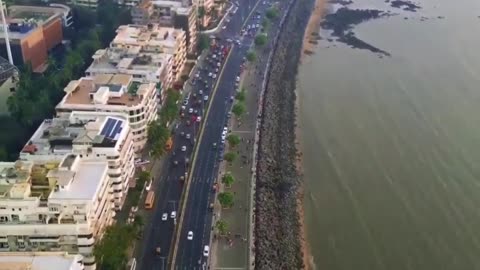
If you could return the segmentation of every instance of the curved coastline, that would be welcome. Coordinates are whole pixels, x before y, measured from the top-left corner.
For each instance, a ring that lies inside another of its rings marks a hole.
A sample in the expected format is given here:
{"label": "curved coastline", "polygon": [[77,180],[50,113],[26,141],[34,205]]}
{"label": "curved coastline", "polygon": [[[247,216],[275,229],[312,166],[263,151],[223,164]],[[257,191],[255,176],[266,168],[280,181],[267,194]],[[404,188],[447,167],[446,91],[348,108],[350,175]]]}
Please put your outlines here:
{"label": "curved coastline", "polygon": [[282,26],[272,56],[271,66],[268,72],[264,96],[262,100],[262,110],[258,152],[255,200],[255,269],[309,269],[310,259],[307,246],[304,240],[303,215],[303,198],[301,174],[301,161],[296,142],[297,119],[296,77],[302,52],[306,27],[312,13],[313,0],[295,0],[288,11],[286,19]]}

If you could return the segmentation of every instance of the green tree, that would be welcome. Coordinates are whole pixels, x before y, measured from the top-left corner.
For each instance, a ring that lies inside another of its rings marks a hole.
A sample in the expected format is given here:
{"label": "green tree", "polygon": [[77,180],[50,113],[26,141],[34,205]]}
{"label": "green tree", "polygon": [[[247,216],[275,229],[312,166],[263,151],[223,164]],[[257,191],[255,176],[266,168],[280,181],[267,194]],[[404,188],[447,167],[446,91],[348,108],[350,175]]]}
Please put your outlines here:
{"label": "green tree", "polygon": [[244,102],[246,98],[246,92],[244,88],[242,88],[241,91],[236,94],[235,98],[240,102]]}
{"label": "green tree", "polygon": [[167,122],[170,122],[174,120],[178,115],[179,111],[178,102],[181,97],[180,93],[177,91],[173,89],[168,89],[166,95],[166,99],[162,108],[160,111],[160,119],[165,126]]}
{"label": "green tree", "polygon": [[267,42],[267,35],[263,34],[260,34],[256,36],[254,41],[255,45],[260,47],[265,45]]}
{"label": "green tree", "polygon": [[199,7],[197,11],[198,12],[197,16],[198,14],[198,18],[202,18],[204,17],[206,12],[204,7],[202,6],[200,7]]}
{"label": "green tree", "polygon": [[222,183],[224,183],[227,187],[231,187],[231,185],[235,182],[235,178],[233,176],[230,172],[226,173],[222,178]]}
{"label": "green tree", "polygon": [[228,140],[230,146],[233,147],[237,146],[240,142],[241,140],[239,136],[237,135],[231,134],[227,136],[227,140]]}
{"label": "green tree", "polygon": [[234,204],[234,198],[233,193],[229,192],[223,192],[218,194],[218,199],[223,209],[224,208],[229,208],[233,206]]}
{"label": "green tree", "polygon": [[274,7],[270,7],[272,8],[267,9],[266,14],[266,18],[270,19],[271,20],[276,19],[274,18],[278,17],[279,13],[277,9]]}
{"label": "green tree", "polygon": [[209,48],[210,44],[210,40],[208,36],[204,34],[202,34],[199,36],[198,43],[198,50],[201,52]]}
{"label": "green tree", "polygon": [[236,153],[232,152],[229,152],[224,155],[224,159],[228,162],[232,163],[236,158],[237,154],[236,156]]}
{"label": "green tree", "polygon": [[232,111],[235,115],[235,116],[239,117],[243,115],[244,112],[245,114],[245,105],[242,103],[237,103],[233,106]]}
{"label": "green tree", "polygon": [[156,120],[149,124],[147,132],[147,139],[149,143],[150,147],[150,155],[154,158],[158,158],[162,156],[165,152],[165,145],[170,135],[170,132],[160,120]]}
{"label": "green tree", "polygon": [[218,220],[215,226],[219,234],[222,235],[222,236],[227,234],[228,227],[228,223],[224,220]]}
{"label": "green tree", "polygon": [[138,176],[137,180],[136,189],[140,191],[142,191],[141,190],[145,184],[147,182],[151,179],[151,175],[149,171],[141,171]]}
{"label": "green tree", "polygon": [[262,21],[262,32],[266,32],[269,28],[271,23],[269,22],[271,21],[266,18],[265,17]]}
{"label": "green tree", "polygon": [[103,237],[94,247],[94,254],[96,258],[97,266],[99,269],[112,270],[124,269],[128,261],[128,252],[127,254],[128,247],[132,244],[135,237],[135,230],[133,226],[129,225],[124,225],[116,224],[107,228]]}
{"label": "green tree", "polygon": [[246,55],[246,59],[250,62],[254,62],[256,59],[256,53],[253,51],[248,51]]}

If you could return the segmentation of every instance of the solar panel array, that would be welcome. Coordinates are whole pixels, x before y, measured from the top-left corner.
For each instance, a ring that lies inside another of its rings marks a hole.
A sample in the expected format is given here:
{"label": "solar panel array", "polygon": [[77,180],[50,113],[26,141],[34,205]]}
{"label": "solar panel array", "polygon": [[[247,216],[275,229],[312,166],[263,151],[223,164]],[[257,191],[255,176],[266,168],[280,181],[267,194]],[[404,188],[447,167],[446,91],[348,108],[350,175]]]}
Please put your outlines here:
{"label": "solar panel array", "polygon": [[107,120],[102,129],[100,134],[108,138],[113,140],[117,140],[119,135],[122,130],[122,127],[123,121],[110,118],[107,118]]}

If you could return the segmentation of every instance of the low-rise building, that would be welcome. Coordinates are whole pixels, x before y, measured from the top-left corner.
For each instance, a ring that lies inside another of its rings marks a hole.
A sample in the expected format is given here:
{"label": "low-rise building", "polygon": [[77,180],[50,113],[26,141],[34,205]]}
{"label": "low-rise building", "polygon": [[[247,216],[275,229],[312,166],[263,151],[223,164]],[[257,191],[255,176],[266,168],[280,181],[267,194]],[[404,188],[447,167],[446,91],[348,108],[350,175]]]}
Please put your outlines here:
{"label": "low-rise building", "polygon": [[57,116],[61,117],[68,116],[71,112],[78,111],[103,112],[114,113],[123,113],[128,116],[130,128],[132,133],[133,148],[135,152],[141,152],[147,141],[147,129],[150,122],[157,118],[158,102],[156,86],[154,83],[139,83],[133,82],[133,76],[122,74],[102,74],[91,77],[83,77],[78,80],[71,81],[64,90],[66,94],[62,100],[56,107]]}
{"label": "low-rise building", "polygon": [[85,160],[78,155],[72,154],[67,154],[59,161],[31,162],[33,161],[0,162],[0,252],[29,252],[62,251],[71,253],[80,254],[84,257],[84,264],[86,269],[95,269],[95,259],[93,253],[94,242],[101,238],[106,227],[112,224],[115,213],[112,197],[110,193],[110,180],[108,174],[108,161],[93,161]]}
{"label": "low-rise building", "polygon": [[116,114],[104,112],[73,112],[65,115],[61,118],[47,119],[42,123],[21,151],[19,157],[21,160],[37,162],[59,161],[69,154],[75,154],[84,160],[95,161],[103,161],[108,162],[108,175],[110,180],[111,194],[113,194],[115,207],[118,211],[121,208],[128,192],[129,184],[134,175],[134,162],[133,135],[130,131],[127,114],[118,113]]}
{"label": "low-rise building", "polygon": [[84,270],[83,257],[78,254],[70,254],[63,252],[10,252],[8,253],[0,253],[0,270],[71,270]]}
{"label": "low-rise building", "polygon": [[[70,11],[60,7],[21,6],[17,5],[13,5],[8,7],[8,13],[6,17],[6,21],[8,29],[8,34],[13,60],[15,65],[20,66],[29,62],[34,72],[43,72],[47,67],[48,52],[56,46],[62,43],[63,36],[62,25],[70,23],[68,20]],[[0,31],[0,55],[6,59],[8,59],[7,51],[5,43],[5,35],[3,31]]]}
{"label": "low-rise building", "polygon": [[[117,30],[117,35],[110,44],[110,46],[107,50],[107,54],[111,55],[111,58],[116,58],[121,59],[118,65],[129,66],[134,60],[127,56],[136,56],[137,63],[142,63],[149,64],[160,54],[167,54],[172,56],[171,66],[168,66],[167,77],[172,82],[180,81],[181,75],[186,62],[186,48],[185,31],[168,27],[162,27],[158,24],[136,25],[121,25]],[[100,71],[94,58],[94,63],[88,68],[86,72],[91,75],[96,74]],[[168,85],[162,89],[172,86]],[[128,63],[121,64],[128,61]]]}

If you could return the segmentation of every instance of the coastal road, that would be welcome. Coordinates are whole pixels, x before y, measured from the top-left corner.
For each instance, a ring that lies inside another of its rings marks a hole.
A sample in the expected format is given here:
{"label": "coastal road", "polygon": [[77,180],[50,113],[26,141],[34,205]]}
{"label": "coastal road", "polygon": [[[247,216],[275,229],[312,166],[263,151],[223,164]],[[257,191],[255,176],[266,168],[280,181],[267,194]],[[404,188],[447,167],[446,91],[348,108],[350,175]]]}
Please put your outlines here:
{"label": "coastal road", "polygon": [[[203,247],[210,244],[213,213],[209,211],[209,205],[215,201],[215,195],[212,191],[212,187],[218,172],[218,166],[223,156],[222,149],[213,149],[213,143],[220,145],[222,131],[228,121],[227,114],[230,110],[232,105],[230,97],[235,94],[235,85],[236,77],[240,75],[240,66],[243,62],[247,51],[253,43],[253,36],[247,37],[240,38],[240,45],[234,45],[223,68],[209,109],[204,128],[199,137],[199,145],[196,153],[191,175],[185,210],[181,223],[178,242],[175,246],[176,250],[173,269],[201,269],[207,265],[207,257],[203,256]],[[240,30],[245,23],[228,25],[220,35],[223,39],[239,37]],[[252,6],[262,13],[267,8],[262,5]],[[193,232],[193,240],[187,240],[188,232]]]}
{"label": "coastal road", "polygon": [[[186,125],[186,121],[180,121],[178,126],[175,130],[174,139],[174,149],[164,160],[162,166],[157,166],[152,173],[155,179],[152,189],[155,191],[155,203],[148,221],[145,226],[143,238],[137,252],[137,265],[138,269],[166,269],[174,229],[177,221],[170,218],[170,213],[177,210],[177,216],[180,215],[179,210],[179,201],[184,188],[184,183],[179,180],[189,168],[185,162],[185,158],[190,158],[192,153],[194,138],[199,131],[200,125],[195,123],[189,126]],[[223,24],[227,27],[219,32],[219,36],[227,35],[232,37],[241,30],[240,29],[254,4],[254,0],[247,0],[242,3],[234,14],[229,17],[230,22]],[[198,165],[199,168],[210,168],[215,162],[216,156],[212,157],[208,155],[207,160],[204,164]],[[198,83],[192,86],[192,93],[197,93],[201,89],[207,93],[208,89]],[[228,59],[224,66],[224,74],[235,72],[232,68],[233,66]],[[202,70],[202,77],[206,78],[207,83],[210,87],[214,84],[215,80],[210,78]],[[194,179],[207,179],[207,170],[203,170]],[[206,127],[213,121],[219,121],[219,119],[204,119]],[[213,108],[217,108],[218,104],[216,105],[218,98],[214,98],[211,102]],[[167,221],[162,221],[162,213],[167,213],[169,217]],[[203,153],[212,149],[203,149],[200,144],[198,153]],[[183,132],[185,134],[191,134],[191,139],[187,139],[179,134]],[[221,76],[219,84],[225,86],[225,77]],[[223,105],[225,109],[221,110],[223,117],[227,114],[225,101]],[[154,252],[157,247],[161,248],[161,254],[159,255]],[[206,104],[203,103],[198,110],[202,113]],[[186,146],[187,150],[184,152],[180,151],[182,146]],[[189,101],[189,107],[193,102],[193,96]],[[241,64],[236,57],[237,67]],[[178,161],[178,165],[173,164],[174,160]],[[215,138],[219,138],[220,133],[217,133]],[[232,83],[235,77],[228,82]],[[207,133],[213,136],[212,132]],[[232,73],[231,76],[237,76]],[[204,65],[200,62],[200,66]],[[204,194],[208,194],[208,190]]]}

